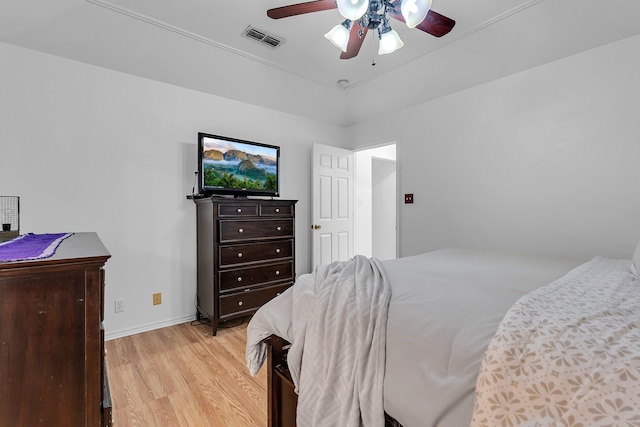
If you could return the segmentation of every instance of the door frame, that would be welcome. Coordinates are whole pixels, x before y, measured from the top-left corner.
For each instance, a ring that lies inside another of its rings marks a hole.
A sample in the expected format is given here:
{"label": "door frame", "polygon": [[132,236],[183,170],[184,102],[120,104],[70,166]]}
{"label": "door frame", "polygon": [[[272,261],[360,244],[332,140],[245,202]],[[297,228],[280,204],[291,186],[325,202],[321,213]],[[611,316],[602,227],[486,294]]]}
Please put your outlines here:
{"label": "door frame", "polygon": [[[396,201],[395,205],[396,213],[396,257],[399,257],[400,245],[399,237],[400,223],[400,201],[399,197],[400,187],[400,177],[398,165],[398,143],[394,141],[367,146],[358,147],[354,150],[355,168],[354,191],[354,209],[356,210],[355,217],[356,224],[354,228],[354,238],[355,252],[368,256],[372,256],[372,241],[366,236],[371,234],[372,220],[370,214],[363,218],[360,206],[371,209],[371,157],[383,158],[396,161]],[[363,189],[363,183],[367,187]]]}

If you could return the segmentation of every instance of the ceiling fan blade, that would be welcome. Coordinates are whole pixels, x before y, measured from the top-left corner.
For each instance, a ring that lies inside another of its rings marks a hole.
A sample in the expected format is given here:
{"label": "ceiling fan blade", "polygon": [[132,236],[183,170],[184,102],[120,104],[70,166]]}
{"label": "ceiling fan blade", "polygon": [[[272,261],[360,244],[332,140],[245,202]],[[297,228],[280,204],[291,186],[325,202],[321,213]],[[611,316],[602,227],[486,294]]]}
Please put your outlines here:
{"label": "ceiling fan blade", "polygon": [[[350,35],[347,47],[347,51],[340,54],[340,59],[349,59],[353,58],[358,55],[358,54],[368,30],[366,27],[361,27],[358,22],[354,22],[350,31]],[[359,30],[362,29],[363,33],[361,37],[359,35]]]}
{"label": "ceiling fan blade", "polygon": [[[438,13],[430,9],[425,19],[415,27],[436,37],[441,37],[450,32],[455,25],[455,21],[452,19]],[[399,12],[398,14],[391,14],[392,17],[402,22],[406,22]]]}
{"label": "ceiling fan blade", "polygon": [[267,15],[273,19],[277,19],[309,13],[338,8],[337,7],[335,0],[317,0],[280,7],[267,10]]}

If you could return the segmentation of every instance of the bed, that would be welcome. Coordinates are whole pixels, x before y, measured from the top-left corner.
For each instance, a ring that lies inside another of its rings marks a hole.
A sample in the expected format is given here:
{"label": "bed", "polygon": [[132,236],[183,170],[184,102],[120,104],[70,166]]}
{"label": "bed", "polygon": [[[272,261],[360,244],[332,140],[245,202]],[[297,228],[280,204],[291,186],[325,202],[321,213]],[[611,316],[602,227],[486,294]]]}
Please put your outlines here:
{"label": "bed", "polygon": [[[384,311],[378,308],[385,303],[383,286],[373,293],[371,313],[379,310],[385,325],[378,328],[383,337],[382,361],[377,347],[364,349],[369,358],[355,377],[366,385],[358,387],[347,385],[346,396],[364,392],[366,397],[355,396],[348,406],[359,406],[362,414],[376,413],[374,418],[344,423],[331,417],[344,410],[326,406],[300,421],[299,400],[304,401],[301,373],[330,359],[331,363],[306,381],[334,390],[345,386],[330,374],[336,363],[365,360],[362,355],[352,355],[351,337],[342,341],[333,335],[343,335],[361,320],[339,316],[337,324],[321,324],[320,342],[314,345],[311,339],[295,348],[300,341],[299,312],[312,313],[308,302],[318,287],[318,272],[301,276],[292,288],[260,309],[251,320],[247,332],[247,364],[254,375],[266,361],[268,370],[269,426],[294,426],[321,425],[365,425],[414,427],[433,426],[443,427],[513,425],[611,425],[612,417],[627,414],[627,425],[640,426],[640,279],[634,265],[640,265],[640,244],[631,261],[597,257],[587,262],[549,257],[465,249],[446,249],[372,264],[373,271],[379,266],[379,283],[387,283],[391,293]],[[332,296],[330,304],[321,308],[323,312],[351,296]],[[370,337],[374,320],[366,319],[363,335]],[[313,412],[321,398],[315,397],[303,405]],[[368,376],[383,375],[380,388]],[[625,391],[613,385],[624,376]],[[370,389],[381,394],[380,398],[366,395]],[[349,283],[358,293],[362,283]],[[351,310],[349,300],[341,310]]]}

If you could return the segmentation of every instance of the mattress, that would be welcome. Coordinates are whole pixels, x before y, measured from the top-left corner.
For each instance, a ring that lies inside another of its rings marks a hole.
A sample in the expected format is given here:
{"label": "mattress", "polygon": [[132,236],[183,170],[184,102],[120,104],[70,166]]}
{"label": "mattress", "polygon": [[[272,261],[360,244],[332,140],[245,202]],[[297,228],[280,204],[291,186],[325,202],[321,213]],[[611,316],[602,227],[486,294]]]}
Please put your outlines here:
{"label": "mattress", "polygon": [[385,411],[406,427],[453,427],[468,426],[473,412],[475,384],[485,350],[506,312],[521,297],[531,291],[554,281],[579,265],[581,261],[490,251],[459,249],[444,249],[418,255],[382,262],[392,289],[387,326],[387,353],[384,392]]}
{"label": "mattress", "polygon": [[[444,249],[409,257],[382,262],[392,293],[388,311],[384,387],[384,410],[405,427],[457,427],[469,425],[473,413],[475,384],[485,350],[507,310],[521,297],[531,291],[554,281],[579,265],[580,261],[493,251],[465,249]],[[254,375],[264,361],[264,345],[259,342],[272,333],[292,342],[291,322],[292,292],[289,290],[261,308],[250,322],[247,333],[247,364]]]}

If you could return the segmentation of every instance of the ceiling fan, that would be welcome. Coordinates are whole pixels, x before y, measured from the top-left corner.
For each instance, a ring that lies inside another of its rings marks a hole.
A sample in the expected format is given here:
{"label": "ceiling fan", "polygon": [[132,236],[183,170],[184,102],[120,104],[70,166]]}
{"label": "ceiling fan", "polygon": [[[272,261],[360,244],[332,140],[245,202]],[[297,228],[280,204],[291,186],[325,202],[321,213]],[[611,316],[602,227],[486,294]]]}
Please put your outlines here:
{"label": "ceiling fan", "polygon": [[266,12],[271,19],[279,19],[309,13],[333,9],[337,8],[346,20],[332,29],[324,36],[342,50],[340,59],[349,59],[357,56],[368,30],[377,30],[380,41],[379,54],[391,53],[404,45],[397,34],[390,26],[389,17],[405,23],[411,28],[415,28],[437,37],[441,37],[450,32],[455,25],[455,21],[430,9],[431,0],[316,0],[270,9]]}

